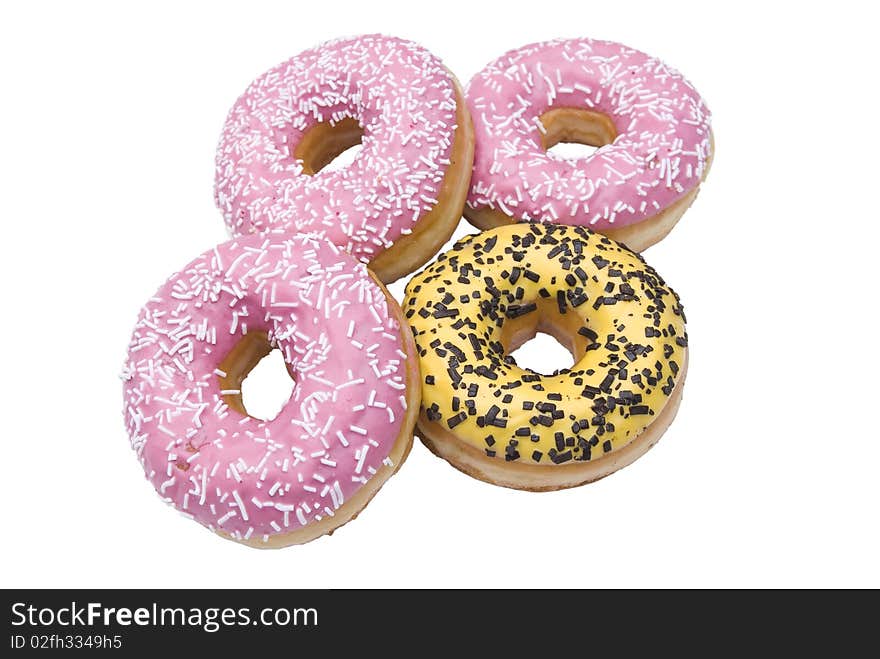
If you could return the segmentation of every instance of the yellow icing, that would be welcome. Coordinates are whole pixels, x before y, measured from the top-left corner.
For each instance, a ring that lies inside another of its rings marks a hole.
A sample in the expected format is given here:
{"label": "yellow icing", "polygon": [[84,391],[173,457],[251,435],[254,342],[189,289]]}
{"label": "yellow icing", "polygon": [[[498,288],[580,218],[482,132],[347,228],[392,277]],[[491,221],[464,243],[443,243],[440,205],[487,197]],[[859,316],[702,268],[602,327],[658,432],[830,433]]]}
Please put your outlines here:
{"label": "yellow icing", "polygon": [[[687,344],[684,315],[677,296],[642,258],[614,241],[580,227],[525,223],[505,226],[465,238],[408,282],[403,311],[412,327],[422,366],[422,423],[431,422],[492,457],[532,464],[550,465],[597,458],[626,445],[644,430],[665,405],[680,375]],[[518,367],[507,354],[537,331],[550,332],[571,349],[576,361],[572,368],[548,376]]]}

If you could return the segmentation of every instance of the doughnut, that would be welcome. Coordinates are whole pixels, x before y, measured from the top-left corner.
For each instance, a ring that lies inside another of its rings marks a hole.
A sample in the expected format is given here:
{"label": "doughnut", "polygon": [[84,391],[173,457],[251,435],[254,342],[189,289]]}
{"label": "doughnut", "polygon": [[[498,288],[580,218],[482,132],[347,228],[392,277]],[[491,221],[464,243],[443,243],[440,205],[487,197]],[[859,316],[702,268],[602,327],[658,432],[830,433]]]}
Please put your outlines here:
{"label": "doughnut", "polygon": [[[225,537],[256,547],[272,548],[307,542],[331,531],[353,518],[403,462],[411,447],[420,394],[417,354],[399,306],[363,265],[333,245],[312,236],[267,234],[240,237],[206,252],[171,277],[145,305],[133,332],[123,373],[124,415],[129,436],[147,477],[164,500],[189,517]],[[255,364],[273,348],[280,349],[295,385],[289,399],[274,419],[262,420],[249,416],[241,398],[241,383]]]}
{"label": "doughnut", "polygon": [[[510,488],[538,491],[568,488],[602,478],[634,461],[658,441],[678,409],[687,366],[687,338],[684,314],[677,295],[650,266],[623,245],[583,227],[535,223],[507,225],[465,238],[407,283],[403,312],[412,328],[422,371],[422,403],[416,431],[428,448],[470,476]],[[574,366],[548,375],[518,366],[510,353],[540,331],[552,335],[574,355]]]}
{"label": "doughnut", "polygon": [[[235,103],[225,123],[216,156],[215,200],[233,236],[275,229],[321,235],[368,265],[381,281],[389,283],[426,263],[450,236],[461,217],[473,162],[473,129],[460,84],[439,59],[414,42],[378,35],[335,40],[305,51],[258,77]],[[359,142],[363,147],[352,163],[338,171],[320,170],[338,154]]]}
{"label": "doughnut", "polygon": [[[476,135],[475,162],[464,216],[480,230],[518,221],[537,221],[589,227],[639,252],[664,238],[691,204],[708,171],[713,151],[709,112],[703,100],[686,79],[658,59],[614,42],[585,39],[540,42],[509,52],[488,65],[470,81],[466,93]],[[547,150],[561,141],[600,147],[587,158],[565,159]]]}

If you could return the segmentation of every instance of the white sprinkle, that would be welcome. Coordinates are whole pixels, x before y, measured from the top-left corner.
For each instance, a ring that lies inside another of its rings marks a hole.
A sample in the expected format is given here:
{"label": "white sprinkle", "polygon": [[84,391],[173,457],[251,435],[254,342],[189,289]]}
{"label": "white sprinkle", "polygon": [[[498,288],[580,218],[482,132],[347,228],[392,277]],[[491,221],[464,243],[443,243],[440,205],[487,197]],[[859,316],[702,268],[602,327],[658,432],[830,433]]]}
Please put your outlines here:
{"label": "white sprinkle", "polygon": [[233,490],[232,494],[235,501],[241,512],[242,519],[245,521],[248,521],[248,515],[244,503],[241,498],[237,490]]}

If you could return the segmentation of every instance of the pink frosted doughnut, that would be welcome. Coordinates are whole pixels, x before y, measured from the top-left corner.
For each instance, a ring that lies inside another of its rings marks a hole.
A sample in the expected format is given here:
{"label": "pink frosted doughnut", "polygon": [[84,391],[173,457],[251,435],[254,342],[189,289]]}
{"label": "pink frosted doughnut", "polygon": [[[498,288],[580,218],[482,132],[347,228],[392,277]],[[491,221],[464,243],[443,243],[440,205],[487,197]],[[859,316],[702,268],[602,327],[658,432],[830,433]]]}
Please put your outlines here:
{"label": "pink frosted doughnut", "polygon": [[[370,35],[329,42],[303,52],[257,78],[233,106],[226,121],[216,155],[215,200],[233,236],[273,229],[315,233],[333,242],[369,265],[382,281],[389,282],[420,267],[448,239],[460,219],[467,192],[473,156],[473,129],[458,82],[437,57],[413,42],[379,35]],[[336,155],[359,142],[364,146],[352,164],[338,171],[320,171]]]}
{"label": "pink frosted doughnut", "polygon": [[[358,513],[407,456],[419,401],[418,362],[411,335],[397,304],[360,263],[328,242],[303,235],[286,237],[268,233],[235,239],[206,252],[171,277],[145,305],[134,330],[124,371],[124,415],[131,442],[151,483],[168,503],[214,531],[255,547],[275,547],[305,542],[337,528]],[[281,350],[295,383],[291,397],[276,418],[266,421],[247,416],[238,388],[247,373],[272,346]]]}
{"label": "pink frosted doughnut", "polygon": [[[541,221],[584,226],[612,237],[638,251],[662,239],[692,202],[708,169],[712,148],[709,111],[702,99],[686,79],[658,59],[614,42],[585,39],[542,42],[508,52],[471,79],[466,92],[476,134],[475,162],[465,215],[476,226],[485,229],[514,221]],[[587,158],[564,159],[546,150],[559,142],[577,142],[601,147]]]}

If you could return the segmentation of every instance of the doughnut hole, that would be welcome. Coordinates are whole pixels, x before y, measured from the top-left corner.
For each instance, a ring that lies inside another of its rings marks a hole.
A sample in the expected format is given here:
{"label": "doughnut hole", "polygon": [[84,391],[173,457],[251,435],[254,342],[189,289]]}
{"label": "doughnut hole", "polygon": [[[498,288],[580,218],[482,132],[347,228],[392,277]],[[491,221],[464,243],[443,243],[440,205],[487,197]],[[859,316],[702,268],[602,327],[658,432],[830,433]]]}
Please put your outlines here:
{"label": "doughnut hole", "polygon": [[574,359],[569,348],[564,345],[550,333],[538,330],[532,338],[527,340],[516,349],[508,354],[516,360],[518,366],[544,375],[551,375],[558,372],[571,369],[574,363]]}
{"label": "doughnut hole", "polygon": [[[557,372],[570,369],[585,356],[588,343],[587,339],[578,333],[582,320],[578,314],[569,313],[564,315],[560,314],[555,304],[550,304],[542,300],[538,300],[536,310],[513,319],[506,319],[501,329],[500,342],[508,356],[513,356],[519,366],[544,375],[551,375]],[[515,353],[523,346],[539,336],[535,346],[531,345],[525,355],[521,353],[518,359]],[[535,356],[539,362],[537,367],[529,366]],[[524,358],[523,363],[518,362]]]}
{"label": "doughnut hole", "polygon": [[224,402],[232,409],[243,415],[269,422],[276,417],[290,397],[294,386],[293,376],[289,371],[280,351],[271,347],[266,332],[250,332],[238,342],[220,364],[218,376],[221,391],[229,392],[223,395]]}
{"label": "doughnut hole", "polygon": [[547,110],[539,118],[545,130],[541,135],[542,147],[549,153],[561,159],[578,159],[590,157],[600,147],[612,143],[617,136],[617,130],[612,120],[606,114],[586,109],[562,107]]}
{"label": "doughnut hole", "polygon": [[297,145],[293,148],[293,158],[302,161],[303,173],[312,176],[323,170],[334,171],[348,167],[360,151],[363,134],[363,128],[355,118],[345,118],[333,124],[326,122],[318,123],[305,132]]}

